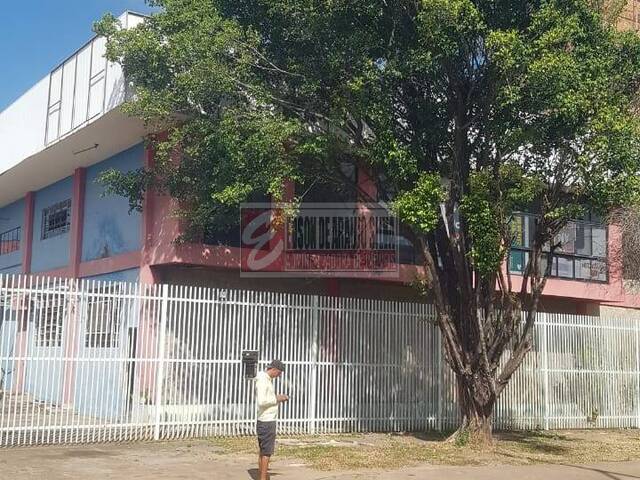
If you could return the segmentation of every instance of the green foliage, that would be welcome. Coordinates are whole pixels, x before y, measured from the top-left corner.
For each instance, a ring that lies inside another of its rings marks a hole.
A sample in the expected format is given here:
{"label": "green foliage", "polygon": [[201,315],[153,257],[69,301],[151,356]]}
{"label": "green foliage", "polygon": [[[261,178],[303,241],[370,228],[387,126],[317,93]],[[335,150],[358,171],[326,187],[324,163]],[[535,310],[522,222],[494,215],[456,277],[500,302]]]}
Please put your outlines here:
{"label": "green foliage", "polygon": [[465,447],[470,444],[471,436],[469,429],[465,428],[457,433],[455,437],[455,446],[459,448]]}
{"label": "green foliage", "polygon": [[508,163],[501,166],[496,174],[485,169],[471,174],[469,181],[469,188],[460,205],[460,211],[467,224],[471,245],[469,256],[477,272],[483,277],[488,277],[495,273],[504,261],[511,243],[507,237],[512,232],[510,228],[504,229],[513,211],[527,210],[544,191],[544,183],[539,178],[526,175],[520,166],[514,163]]}
{"label": "green foliage", "polygon": [[[507,290],[509,282],[498,281],[504,295],[494,295],[498,274],[513,242],[512,213],[521,209],[537,216],[533,245],[542,248],[572,218],[588,208],[603,214],[640,197],[640,121],[635,111],[640,83],[640,37],[613,29],[610,12],[597,0],[152,0],[162,10],[134,29],[124,30],[111,15],[96,24],[96,31],[108,37],[107,56],[121,64],[136,93],[124,111],[143,119],[151,133],[166,133],[149,139],[157,154],[154,167],[125,175],[108,171],[102,178],[110,192],[127,195],[132,206],[139,206],[145,189],[152,188],[177,198],[187,238],[197,239],[202,231],[234,229],[240,201],[282,197],[284,180],[295,180],[299,202],[313,186],[320,185],[326,202],[355,187],[342,166],[363,167],[373,174],[382,194],[400,216],[409,239],[418,238],[426,269],[416,285],[435,302],[449,362],[457,374],[476,379],[466,392],[466,416],[489,411],[530,346],[531,321],[518,342],[520,312],[537,304],[543,283],[539,269],[534,269],[521,296]],[[447,223],[440,221],[438,204],[448,205]],[[513,346],[509,360],[501,367],[507,345]]]}
{"label": "green foliage", "polygon": [[[134,207],[139,204],[143,191],[151,186],[177,197],[193,233],[211,225],[231,229],[240,201],[268,196],[281,198],[283,180],[294,179],[304,190],[318,182],[332,183],[338,191],[349,187],[336,166],[342,163],[364,166],[374,172],[402,220],[420,236],[439,231],[438,203],[459,204],[466,256],[477,273],[488,278],[498,269],[508,249],[509,218],[512,211],[526,209],[549,220],[554,229],[587,207],[604,213],[639,196],[640,147],[639,122],[633,110],[640,79],[640,40],[634,35],[615,32],[602,4],[585,0],[505,1],[469,0],[371,1],[337,0],[155,0],[161,10],[142,25],[125,31],[111,15],[96,23],[96,32],[108,36],[108,57],[121,63],[137,94],[125,110],[145,120],[151,131],[169,131],[168,139],[153,141],[160,158],[153,170],[125,175],[109,172],[102,177],[112,192],[129,196]],[[450,180],[450,189],[442,190],[442,178]],[[177,150],[184,159],[170,160]]]}
{"label": "green foliage", "polygon": [[129,172],[124,172],[114,169],[108,169],[100,174],[95,181],[105,186],[102,196],[113,195],[117,195],[125,197],[129,199],[129,211],[142,211],[143,203],[143,193],[149,182],[149,175],[144,169],[140,169]]}
{"label": "green foliage", "polygon": [[465,196],[460,206],[460,212],[466,220],[472,245],[469,254],[477,271],[483,276],[488,276],[495,272],[502,262],[505,250],[502,246],[501,217],[497,210],[501,207],[493,202],[491,198],[493,190],[490,176],[482,171],[471,176],[469,193]]}
{"label": "green foliage", "polygon": [[411,226],[419,233],[426,233],[435,229],[439,219],[439,209],[440,203],[444,201],[445,197],[441,184],[441,180],[438,176],[431,174],[424,174],[417,180],[414,188],[401,193],[393,203],[392,208],[398,216],[400,220]]}

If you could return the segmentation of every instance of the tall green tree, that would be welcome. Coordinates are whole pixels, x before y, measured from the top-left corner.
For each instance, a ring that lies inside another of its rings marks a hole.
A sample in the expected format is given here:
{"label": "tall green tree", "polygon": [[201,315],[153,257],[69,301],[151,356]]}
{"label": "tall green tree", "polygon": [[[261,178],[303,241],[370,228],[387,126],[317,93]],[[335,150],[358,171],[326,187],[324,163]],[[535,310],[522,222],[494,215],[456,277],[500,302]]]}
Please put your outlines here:
{"label": "tall green tree", "polygon": [[[405,233],[423,258],[424,275],[417,281],[436,306],[448,364],[456,374],[462,426],[480,441],[491,441],[491,416],[496,402],[532,345],[532,329],[557,242],[556,236],[567,222],[587,208],[603,212],[633,200],[637,194],[640,152],[638,122],[633,112],[640,73],[640,42],[636,36],[617,32],[590,1],[579,0],[153,0],[162,10],[135,29],[122,30],[109,15],[96,25],[96,31],[108,37],[108,57],[121,63],[137,94],[125,107],[130,114],[143,118],[155,131],[168,131],[167,139],[155,140],[160,159],[152,170],[123,175],[111,171],[102,178],[113,192],[127,195],[135,208],[150,185],[178,198],[191,236],[212,224],[227,229],[239,202],[260,194],[282,195],[283,182],[289,178],[304,186],[318,181],[340,191],[355,188],[338,168],[346,162],[369,170],[405,225]],[[513,241],[512,212],[525,209],[536,216],[529,258],[521,282],[515,282],[505,264]],[[177,148],[184,156],[178,165],[168,159]]]}

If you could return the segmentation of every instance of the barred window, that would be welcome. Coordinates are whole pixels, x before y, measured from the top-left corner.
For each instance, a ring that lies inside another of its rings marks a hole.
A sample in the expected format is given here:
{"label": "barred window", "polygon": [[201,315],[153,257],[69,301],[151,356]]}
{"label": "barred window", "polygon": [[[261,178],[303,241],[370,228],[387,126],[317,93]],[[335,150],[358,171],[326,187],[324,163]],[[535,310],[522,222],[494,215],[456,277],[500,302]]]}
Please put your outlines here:
{"label": "barred window", "polygon": [[42,217],[42,233],[41,237],[43,240],[67,233],[70,229],[71,215],[71,200],[67,199],[44,209]]}
{"label": "barred window", "polygon": [[87,316],[85,346],[91,348],[117,348],[119,345],[119,334],[123,301],[119,296],[121,290],[117,287],[109,286],[97,289],[90,293],[87,304]]}
{"label": "barred window", "polygon": [[64,300],[55,298],[44,298],[39,301],[35,310],[36,318],[36,326],[37,334],[36,343],[38,347],[60,347],[62,344],[62,333],[65,310],[65,304]]}
{"label": "barred window", "polygon": [[21,227],[18,227],[0,234],[0,256],[12,253],[17,251],[20,249],[21,233]]}

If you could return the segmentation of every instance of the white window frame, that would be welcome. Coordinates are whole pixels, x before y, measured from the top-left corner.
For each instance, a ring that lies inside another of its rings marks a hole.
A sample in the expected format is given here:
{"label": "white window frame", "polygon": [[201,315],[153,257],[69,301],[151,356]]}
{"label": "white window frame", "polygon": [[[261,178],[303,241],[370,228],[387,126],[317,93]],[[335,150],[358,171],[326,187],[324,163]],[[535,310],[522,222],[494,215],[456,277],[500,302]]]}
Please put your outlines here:
{"label": "white window frame", "polygon": [[117,285],[107,285],[97,288],[87,294],[86,301],[86,317],[84,338],[83,343],[86,348],[102,349],[115,348],[119,348],[120,344],[120,335],[123,322],[123,312],[124,300],[121,296],[121,288]]}
{"label": "white window frame", "polygon": [[60,348],[63,344],[63,334],[64,322],[67,311],[66,305],[67,299],[65,295],[50,294],[52,295],[46,295],[36,301],[34,307],[36,334],[35,343],[37,348]]}

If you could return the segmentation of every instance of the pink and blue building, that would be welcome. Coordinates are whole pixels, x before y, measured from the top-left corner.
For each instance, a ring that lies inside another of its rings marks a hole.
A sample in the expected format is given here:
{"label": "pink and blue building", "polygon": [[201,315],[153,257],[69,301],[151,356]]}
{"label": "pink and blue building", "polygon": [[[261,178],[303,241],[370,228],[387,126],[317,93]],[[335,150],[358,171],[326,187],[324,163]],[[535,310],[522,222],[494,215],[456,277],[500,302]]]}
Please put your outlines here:
{"label": "pink and blue building", "polygon": [[[410,260],[398,266],[398,279],[355,278],[347,276],[296,278],[244,278],[240,276],[241,252],[236,242],[221,242],[178,244],[174,242],[182,230],[179,221],[172,216],[172,199],[148,193],[141,212],[130,210],[128,199],[105,194],[104,189],[96,180],[102,171],[116,169],[125,172],[153,163],[153,151],[145,146],[146,129],[141,121],[123,114],[119,107],[130,93],[120,66],[104,60],[105,39],[95,37],[61,63],[0,114],[0,274],[29,274],[68,278],[223,287],[381,299],[416,300],[416,294],[410,284],[418,268]],[[586,218],[566,228],[563,252],[555,259],[541,306],[546,311],[574,314],[640,318],[640,296],[627,291],[620,268],[611,254],[619,248],[622,236],[616,225],[603,225],[595,218]],[[67,372],[62,364],[30,369],[24,364],[20,379],[7,377],[4,384],[29,390],[30,383],[41,384],[43,379],[32,377],[28,371],[45,372],[50,378],[44,400],[64,399],[78,405],[97,405],[82,388],[62,392],[65,378],[82,377],[83,362],[78,362],[76,371]],[[528,251],[530,220],[525,214],[515,217],[520,222],[518,240],[507,266],[513,273],[516,290]],[[36,340],[25,338],[13,347],[7,343],[22,338],[16,320],[1,325],[0,349],[25,348]],[[113,397],[91,414],[103,414],[123,408],[125,393],[114,385],[123,379],[105,366],[104,377],[114,379]],[[357,174],[359,185],[372,198],[377,198],[375,183],[362,171]],[[107,342],[86,346],[101,351],[95,355],[121,355]],[[135,26],[145,18],[127,11],[120,18],[125,27]],[[126,345],[128,332],[122,328],[120,345]],[[48,348],[63,348],[62,340]]]}
{"label": "pink and blue building", "polygon": [[[130,211],[127,199],[106,194],[96,179],[106,169],[126,171],[141,168],[153,161],[153,152],[145,147],[144,138],[148,134],[142,122],[123,114],[119,107],[129,94],[127,83],[119,66],[104,60],[105,39],[93,38],[54,69],[0,114],[0,274],[22,273],[65,277],[237,287],[350,296],[367,296],[391,298],[414,298],[415,294],[408,285],[417,267],[408,263],[399,266],[400,276],[397,280],[354,279],[345,277],[294,279],[246,279],[239,276],[240,251],[237,245],[175,244],[174,239],[180,234],[180,223],[171,216],[172,200],[165,197],[147,194],[142,212]],[[586,219],[569,228],[564,254],[554,260],[553,274],[544,293],[543,308],[553,311],[599,315],[612,310],[633,316],[640,305],[640,296],[627,292],[618,266],[607,258],[621,241],[617,227],[601,225],[596,219]],[[528,220],[522,217],[521,242],[508,264],[516,277],[526,258]],[[131,27],[144,20],[143,16],[126,11],[120,18],[124,27]],[[375,183],[368,180],[365,172],[358,172],[359,185],[375,197]]]}

